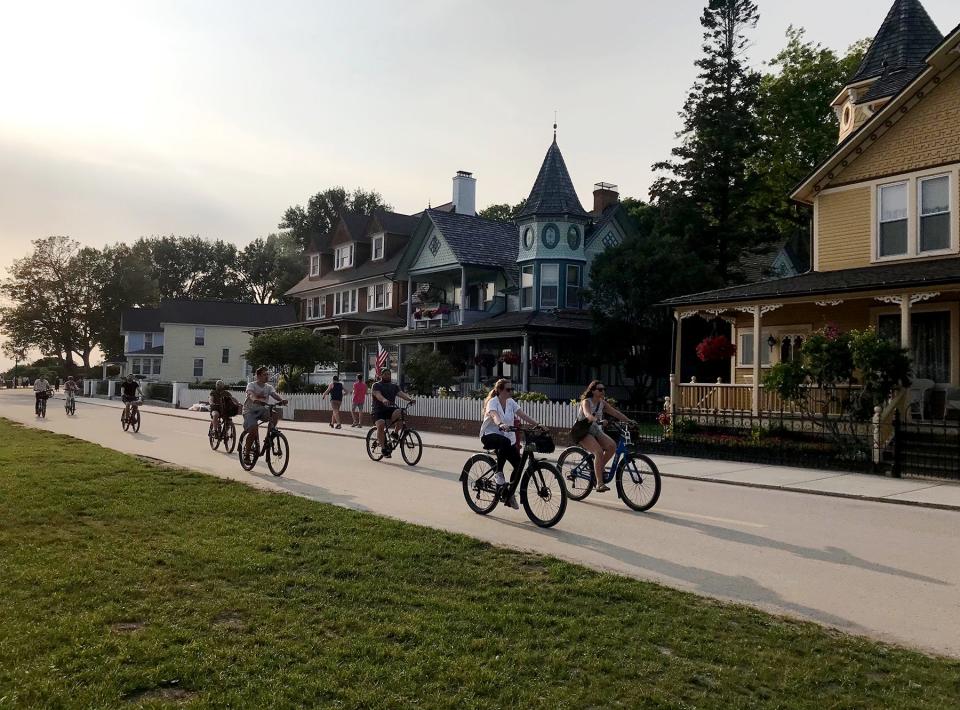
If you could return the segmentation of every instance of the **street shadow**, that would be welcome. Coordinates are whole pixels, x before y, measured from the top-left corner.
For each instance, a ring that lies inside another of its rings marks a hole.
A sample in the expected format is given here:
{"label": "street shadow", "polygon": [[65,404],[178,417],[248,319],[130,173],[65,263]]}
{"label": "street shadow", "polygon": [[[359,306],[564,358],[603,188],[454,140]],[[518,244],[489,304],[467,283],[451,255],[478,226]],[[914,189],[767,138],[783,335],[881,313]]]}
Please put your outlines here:
{"label": "street shadow", "polygon": [[270,483],[286,492],[321,502],[328,503],[361,512],[371,512],[371,509],[358,502],[357,498],[352,495],[334,493],[324,487],[285,477],[275,477],[266,470],[261,471],[256,468],[248,473],[249,475],[262,481]]}
{"label": "street shadow", "polygon": [[697,531],[714,538],[743,545],[783,551],[809,560],[859,568],[868,571],[946,586],[953,586],[950,582],[871,561],[859,557],[841,548],[830,546],[823,548],[807,547],[752,533],[653,511],[642,513],[633,512],[629,509],[588,502],[590,505],[633,517],[641,516],[666,524]]}
{"label": "street shadow", "polygon": [[133,438],[140,441],[152,442],[157,440],[157,437],[145,434],[134,432],[129,432],[129,435]]}
{"label": "street shadow", "polygon": [[852,621],[821,610],[786,600],[776,592],[743,575],[728,575],[692,566],[684,565],[580,534],[556,529],[545,530],[528,523],[520,523],[500,518],[493,518],[500,523],[579,548],[593,551],[627,565],[633,569],[684,582],[702,595],[722,598],[768,608],[773,608],[852,632],[867,634],[868,630]]}

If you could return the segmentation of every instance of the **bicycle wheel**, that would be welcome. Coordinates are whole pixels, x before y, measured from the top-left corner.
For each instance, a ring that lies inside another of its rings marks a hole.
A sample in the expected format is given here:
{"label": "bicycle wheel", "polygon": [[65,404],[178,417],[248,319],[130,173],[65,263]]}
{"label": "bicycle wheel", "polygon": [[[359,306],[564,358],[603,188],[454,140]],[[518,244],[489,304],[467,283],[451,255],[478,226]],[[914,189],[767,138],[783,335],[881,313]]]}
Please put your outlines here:
{"label": "bicycle wheel", "polygon": [[265,456],[268,467],[272,474],[277,477],[282,476],[288,466],[289,460],[289,445],[284,433],[275,430],[267,443]]}
{"label": "bicycle wheel", "polygon": [[76,402],[75,398],[72,398],[70,402],[70,415],[75,415],[76,407]]}
{"label": "bicycle wheel", "polygon": [[131,425],[135,433],[139,432],[140,428],[141,420],[139,410],[134,410],[131,415]]}
{"label": "bicycle wheel", "polygon": [[499,501],[495,480],[496,462],[491,456],[483,454],[477,454],[468,459],[462,470],[461,477],[464,497],[469,507],[477,514],[485,515],[491,512],[497,505]]}
{"label": "bicycle wheel", "polygon": [[214,425],[212,419],[208,427],[208,440],[211,450],[218,450],[221,440],[220,433]]}
{"label": "bicycle wheel", "polygon": [[47,402],[46,398],[42,398],[40,402],[40,414],[41,418],[45,418],[46,414]]}
{"label": "bicycle wheel", "polygon": [[632,509],[640,512],[648,510],[656,504],[661,491],[661,479],[659,471],[653,461],[643,454],[634,454],[626,456],[619,466],[616,475],[616,481],[618,493],[626,505]]}
{"label": "bicycle wheel", "polygon": [[567,493],[560,472],[555,466],[545,461],[538,461],[526,470],[520,485],[521,502],[530,520],[540,527],[548,528],[554,526],[563,517],[567,504]]}
{"label": "bicycle wheel", "polygon": [[423,450],[422,441],[420,435],[416,431],[407,429],[400,441],[401,454],[404,460],[409,466],[415,466],[419,461],[422,456]]}
{"label": "bicycle wheel", "polygon": [[558,459],[558,465],[568,497],[576,501],[582,501],[590,494],[595,485],[592,460],[588,452],[581,447],[575,446],[565,450]]}
{"label": "bicycle wheel", "polygon": [[237,441],[236,426],[231,420],[226,425],[223,438],[224,450],[228,453],[232,453],[235,449]]}
{"label": "bicycle wheel", "polygon": [[129,430],[130,424],[130,418],[125,410],[121,416],[121,421],[122,427],[125,432]]}
{"label": "bicycle wheel", "polygon": [[366,436],[366,451],[370,459],[374,461],[380,461],[383,457],[383,453],[377,438],[377,428],[373,427],[368,432]]}
{"label": "bicycle wheel", "polygon": [[253,469],[259,457],[259,442],[255,441],[251,446],[249,457],[244,457],[245,442],[250,433],[244,431],[240,437],[237,448],[239,461],[241,466],[244,470],[249,471]]}

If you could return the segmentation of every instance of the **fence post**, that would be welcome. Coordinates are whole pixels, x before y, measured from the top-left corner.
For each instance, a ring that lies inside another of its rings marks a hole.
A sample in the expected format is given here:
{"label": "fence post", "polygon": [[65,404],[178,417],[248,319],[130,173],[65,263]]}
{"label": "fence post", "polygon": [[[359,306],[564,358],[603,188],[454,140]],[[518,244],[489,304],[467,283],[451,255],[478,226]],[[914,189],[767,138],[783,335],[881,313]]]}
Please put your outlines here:
{"label": "fence post", "polygon": [[899,408],[894,411],[893,426],[893,464],[892,477],[897,478],[902,478],[902,452],[901,429],[901,419]]}
{"label": "fence post", "polygon": [[881,418],[882,408],[878,405],[874,407],[874,412],[872,420],[873,458],[872,463],[874,468],[880,465],[882,458],[882,445]]}

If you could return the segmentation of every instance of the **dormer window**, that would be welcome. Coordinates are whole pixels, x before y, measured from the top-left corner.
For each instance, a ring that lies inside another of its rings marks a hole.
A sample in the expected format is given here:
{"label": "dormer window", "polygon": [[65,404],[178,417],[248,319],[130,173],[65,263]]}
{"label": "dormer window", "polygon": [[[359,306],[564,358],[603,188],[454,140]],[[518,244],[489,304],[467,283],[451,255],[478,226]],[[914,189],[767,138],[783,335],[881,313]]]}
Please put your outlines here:
{"label": "dormer window", "polygon": [[372,260],[380,260],[384,258],[384,234],[374,235],[372,242]]}
{"label": "dormer window", "polygon": [[310,254],[310,263],[309,276],[318,276],[320,268],[320,254]]}
{"label": "dormer window", "polygon": [[352,243],[335,248],[335,270],[340,270],[353,266],[354,250],[354,246]]}

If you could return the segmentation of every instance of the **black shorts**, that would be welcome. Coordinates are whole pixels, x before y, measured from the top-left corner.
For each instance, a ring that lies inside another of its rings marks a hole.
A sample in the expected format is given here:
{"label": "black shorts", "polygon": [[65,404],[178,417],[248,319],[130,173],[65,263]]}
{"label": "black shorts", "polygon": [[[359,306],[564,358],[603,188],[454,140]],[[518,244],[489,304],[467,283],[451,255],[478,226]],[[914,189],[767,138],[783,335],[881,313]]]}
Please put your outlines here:
{"label": "black shorts", "polygon": [[399,408],[395,406],[391,406],[387,407],[382,407],[373,411],[373,417],[376,422],[382,420],[386,422],[390,422],[394,414]]}
{"label": "black shorts", "polygon": [[134,396],[122,395],[121,400],[124,403],[133,403],[139,401],[140,397]]}

